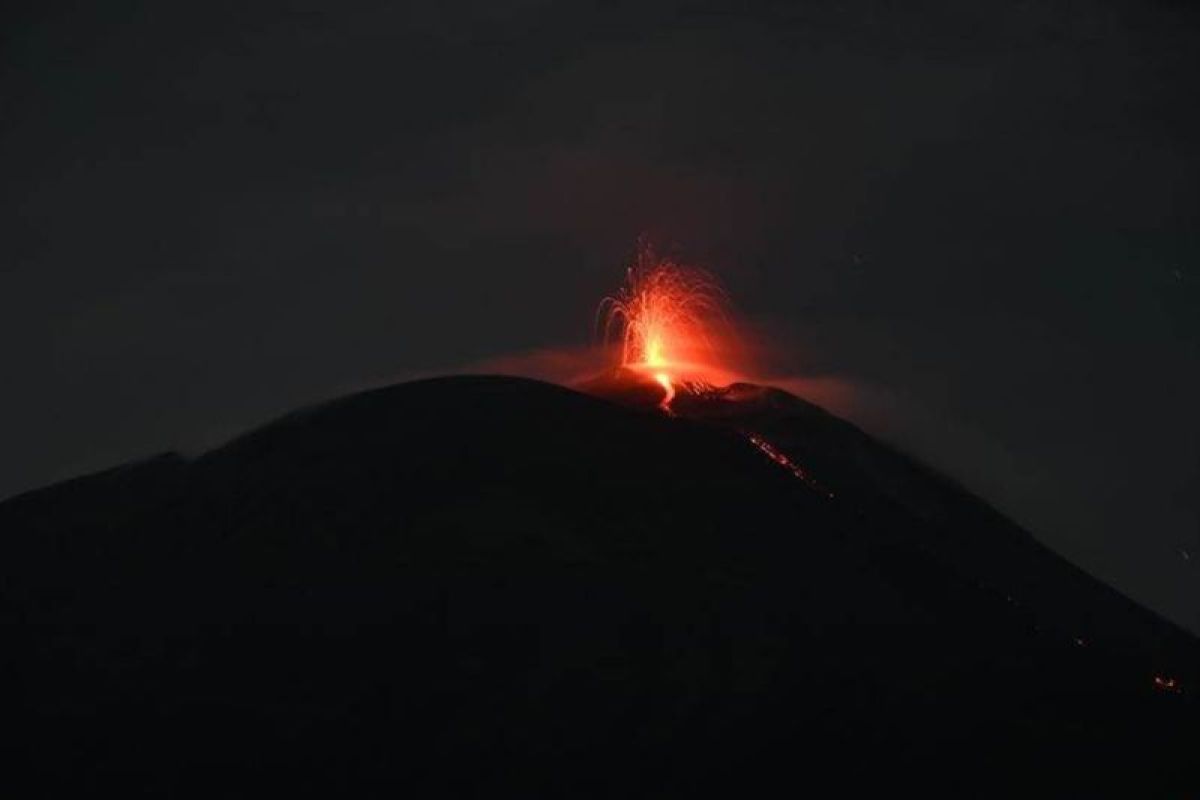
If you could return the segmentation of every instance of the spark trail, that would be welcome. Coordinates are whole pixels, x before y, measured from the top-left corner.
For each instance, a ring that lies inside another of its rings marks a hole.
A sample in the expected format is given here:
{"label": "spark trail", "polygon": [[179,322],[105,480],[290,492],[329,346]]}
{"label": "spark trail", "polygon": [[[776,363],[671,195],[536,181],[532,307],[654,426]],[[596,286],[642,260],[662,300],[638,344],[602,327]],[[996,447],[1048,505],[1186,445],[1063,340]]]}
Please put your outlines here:
{"label": "spark trail", "polygon": [[621,366],[649,377],[663,387],[664,396],[659,406],[668,411],[681,386],[686,384],[711,385],[718,372],[716,331],[727,326],[724,310],[725,296],[715,279],[706,272],[658,257],[650,246],[642,246],[627,273],[626,284],[618,294],[602,299],[597,313],[598,325],[602,323],[604,341],[619,339],[621,347]]}

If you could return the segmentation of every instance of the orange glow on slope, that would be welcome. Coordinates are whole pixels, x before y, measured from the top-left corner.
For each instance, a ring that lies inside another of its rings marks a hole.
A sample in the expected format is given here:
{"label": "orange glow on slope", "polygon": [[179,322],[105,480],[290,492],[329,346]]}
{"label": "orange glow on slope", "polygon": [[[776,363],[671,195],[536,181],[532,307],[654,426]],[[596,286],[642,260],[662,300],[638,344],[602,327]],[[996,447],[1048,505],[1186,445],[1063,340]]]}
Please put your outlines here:
{"label": "orange glow on slope", "polygon": [[669,410],[670,404],[674,398],[676,393],[669,373],[663,372],[655,373],[655,380],[664,387],[665,395],[660,405],[665,410]]}
{"label": "orange glow on slope", "polygon": [[[658,407],[668,414],[674,414],[671,404],[680,393],[695,396],[726,396],[714,390],[743,379],[725,365],[732,353],[742,357],[746,351],[737,343],[725,309],[726,295],[709,273],[657,257],[653,250],[643,243],[632,266],[628,269],[626,283],[619,293],[601,300],[596,320],[603,320],[603,337],[606,343],[620,337],[621,369],[631,371],[657,383],[664,391]],[[756,432],[743,430],[741,434],[759,451],[819,495],[832,500],[835,494],[816,480],[794,460]]]}
{"label": "orange glow on slope", "polygon": [[797,464],[785,454],[758,434],[752,433],[746,433],[748,440],[764,454],[777,464],[791,472],[794,477],[801,481],[811,489],[829,499],[834,499],[835,494],[815,480],[808,472]]}
{"label": "orange glow on slope", "polygon": [[1182,689],[1176,679],[1171,677],[1167,677],[1162,675],[1154,675],[1153,682],[1155,688],[1160,691],[1177,694],[1182,693]]}
{"label": "orange glow on slope", "polygon": [[715,280],[704,271],[684,266],[668,259],[659,259],[649,247],[643,246],[627,275],[626,284],[619,293],[602,301],[597,315],[604,319],[604,339],[611,340],[619,333],[621,345],[621,366],[649,376],[663,387],[665,395],[659,406],[667,411],[679,389],[692,385],[701,386],[727,382],[728,373],[717,364],[717,331],[727,327],[724,311],[724,294]]}

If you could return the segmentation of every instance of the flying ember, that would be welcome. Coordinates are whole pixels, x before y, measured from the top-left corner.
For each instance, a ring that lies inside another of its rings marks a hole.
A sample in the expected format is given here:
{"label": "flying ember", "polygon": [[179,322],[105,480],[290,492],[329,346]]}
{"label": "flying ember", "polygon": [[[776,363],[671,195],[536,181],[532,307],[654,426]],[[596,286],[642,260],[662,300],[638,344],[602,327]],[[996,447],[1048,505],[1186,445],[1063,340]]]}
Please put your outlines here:
{"label": "flying ember", "polygon": [[605,341],[619,339],[621,347],[621,367],[653,378],[666,392],[660,406],[668,410],[679,388],[707,386],[721,382],[725,373],[719,364],[718,330],[728,327],[723,307],[725,295],[713,277],[704,271],[681,265],[671,260],[658,258],[651,248],[643,246],[627,273],[626,284],[617,295],[608,297],[601,302],[598,314],[603,320]]}

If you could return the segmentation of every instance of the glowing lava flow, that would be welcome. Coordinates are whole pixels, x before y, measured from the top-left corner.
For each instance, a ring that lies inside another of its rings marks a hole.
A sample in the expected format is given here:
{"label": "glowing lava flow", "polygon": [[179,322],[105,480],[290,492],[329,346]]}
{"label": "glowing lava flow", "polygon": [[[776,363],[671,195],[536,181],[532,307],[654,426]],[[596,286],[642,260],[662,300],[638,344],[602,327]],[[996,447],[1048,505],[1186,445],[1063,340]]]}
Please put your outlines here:
{"label": "glowing lava flow", "polygon": [[663,409],[669,411],[670,405],[674,398],[676,393],[669,374],[665,372],[660,372],[655,374],[655,380],[663,386],[665,393],[664,397],[660,404]]}
{"label": "glowing lava flow", "polygon": [[[674,414],[671,405],[681,391],[694,396],[703,396],[714,389],[740,379],[720,365],[719,351],[729,355],[732,333],[724,308],[725,295],[715,280],[705,272],[657,257],[651,248],[643,244],[633,265],[628,270],[626,284],[618,294],[602,300],[597,312],[598,321],[602,319],[604,340],[609,343],[619,331],[621,346],[621,367],[652,380],[662,387],[664,394],[658,405],[665,413]],[[784,453],[755,432],[740,431],[753,446],[812,490],[830,500],[835,496]]]}
{"label": "glowing lava flow", "polygon": [[682,266],[670,260],[658,259],[650,248],[643,246],[628,273],[626,285],[617,296],[607,297],[601,303],[597,314],[604,319],[604,338],[611,341],[615,330],[620,330],[622,367],[647,375],[663,387],[665,394],[659,406],[668,411],[677,393],[677,384],[711,384],[719,369],[714,365],[713,324],[725,321],[722,306],[724,295],[713,278],[703,271]]}
{"label": "glowing lava flow", "polygon": [[777,464],[791,472],[794,477],[801,481],[811,489],[829,499],[833,499],[835,494],[818,482],[805,470],[793,461],[786,455],[759,435],[754,433],[746,433],[747,439],[764,454]]}

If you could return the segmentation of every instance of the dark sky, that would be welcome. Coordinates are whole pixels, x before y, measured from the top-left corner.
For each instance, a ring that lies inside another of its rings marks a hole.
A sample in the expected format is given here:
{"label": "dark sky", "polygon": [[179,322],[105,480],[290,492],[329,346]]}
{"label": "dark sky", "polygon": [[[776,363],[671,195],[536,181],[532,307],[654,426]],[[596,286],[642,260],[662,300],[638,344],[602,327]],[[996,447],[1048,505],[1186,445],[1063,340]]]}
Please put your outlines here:
{"label": "dark sky", "polygon": [[250,4],[32,4],[23,15],[9,11],[0,42],[0,360],[0,497],[161,449],[203,447],[294,406],[369,385],[534,349],[587,344],[597,298],[614,289],[637,235],[646,233],[722,276],[743,317],[774,342],[774,369],[835,389],[817,398],[963,480],[1067,556],[1141,600],[1200,631],[1200,103],[1200,13],[1183,3],[732,3],[545,3],[534,2]]}

